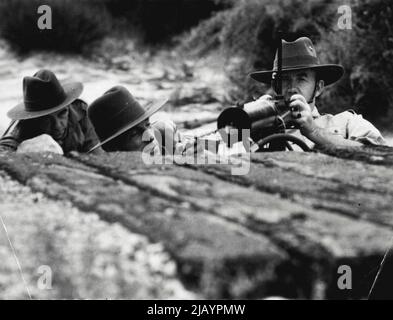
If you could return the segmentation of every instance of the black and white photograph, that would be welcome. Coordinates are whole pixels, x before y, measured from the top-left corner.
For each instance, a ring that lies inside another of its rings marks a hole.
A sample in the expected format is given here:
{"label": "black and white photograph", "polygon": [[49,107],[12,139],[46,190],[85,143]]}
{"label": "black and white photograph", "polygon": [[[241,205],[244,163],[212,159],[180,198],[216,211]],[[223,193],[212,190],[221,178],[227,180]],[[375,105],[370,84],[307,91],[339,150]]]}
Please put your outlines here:
{"label": "black and white photograph", "polygon": [[143,301],[143,319],[248,318],[248,301],[286,300],[393,300],[393,1],[381,0],[0,0],[0,300],[114,300]]}

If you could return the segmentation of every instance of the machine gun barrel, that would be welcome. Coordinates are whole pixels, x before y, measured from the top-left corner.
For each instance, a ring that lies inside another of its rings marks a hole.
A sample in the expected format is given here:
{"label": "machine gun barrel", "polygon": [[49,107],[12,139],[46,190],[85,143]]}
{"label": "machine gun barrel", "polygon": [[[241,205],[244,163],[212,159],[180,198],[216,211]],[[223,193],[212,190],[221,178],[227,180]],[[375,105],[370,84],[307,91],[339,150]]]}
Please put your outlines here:
{"label": "machine gun barrel", "polygon": [[217,120],[217,130],[228,127],[240,130],[249,129],[251,138],[255,141],[270,135],[280,133],[285,133],[285,129],[292,128],[296,128],[296,124],[293,120],[289,106],[289,102],[285,100],[283,93],[282,82],[282,32],[277,32],[277,61],[278,59],[277,68],[272,75],[272,88],[274,91],[274,99],[270,100],[261,100],[253,101],[237,107],[231,107],[224,110],[219,116]]}

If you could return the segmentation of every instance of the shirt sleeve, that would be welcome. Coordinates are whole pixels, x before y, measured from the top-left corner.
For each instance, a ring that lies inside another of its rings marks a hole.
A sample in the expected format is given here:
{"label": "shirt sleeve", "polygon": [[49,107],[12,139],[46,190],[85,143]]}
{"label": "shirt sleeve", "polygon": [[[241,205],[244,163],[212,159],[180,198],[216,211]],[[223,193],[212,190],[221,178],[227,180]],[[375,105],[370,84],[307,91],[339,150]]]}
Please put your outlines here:
{"label": "shirt sleeve", "polygon": [[11,132],[5,136],[0,139],[0,152],[7,151],[16,151],[20,143],[19,139],[20,131],[20,123],[18,123],[12,128],[13,125],[11,125]]}
{"label": "shirt sleeve", "polygon": [[348,139],[360,142],[364,144],[373,145],[385,145],[387,144],[385,140],[380,132],[375,126],[365,119],[360,115],[347,112],[352,115],[348,118],[347,127],[347,137]]}
{"label": "shirt sleeve", "polygon": [[5,151],[16,151],[19,145],[19,143],[14,137],[10,136],[7,136],[0,139],[0,152]]}

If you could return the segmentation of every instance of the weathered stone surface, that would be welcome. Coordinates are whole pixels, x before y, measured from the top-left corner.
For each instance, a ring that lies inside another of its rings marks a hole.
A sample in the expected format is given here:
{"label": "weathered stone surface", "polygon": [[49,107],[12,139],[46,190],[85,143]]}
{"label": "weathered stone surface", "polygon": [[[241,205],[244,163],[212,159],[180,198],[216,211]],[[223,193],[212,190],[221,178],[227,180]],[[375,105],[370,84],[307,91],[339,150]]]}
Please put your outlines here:
{"label": "weathered stone surface", "polygon": [[[197,298],[193,293],[186,291],[179,281],[174,262],[164,250],[161,244],[149,243],[146,237],[130,232],[117,223],[111,224],[103,221],[94,213],[80,211],[69,202],[49,200],[41,193],[32,192],[30,188],[21,185],[0,171],[0,215],[1,219],[0,230],[0,299],[7,299],[49,299],[144,299],[155,298],[162,299]],[[11,250],[8,240],[12,243],[15,253]],[[17,259],[21,269],[18,269],[15,259]]]}
{"label": "weathered stone surface", "polygon": [[[249,175],[233,177],[230,165],[144,165],[140,153],[115,153],[98,157],[74,154],[71,158],[32,155],[0,155],[0,168],[22,183],[58,201],[69,201],[80,210],[95,213],[108,222],[116,222],[133,232],[145,235],[153,242],[160,242],[176,262],[183,284],[203,297],[216,298],[259,298],[271,295],[302,298],[357,298],[366,296],[377,271],[379,264],[392,236],[393,218],[392,206],[393,194],[393,170],[389,165],[372,164],[368,161],[348,160],[316,153],[279,152],[253,155]],[[353,273],[353,291],[342,291],[337,288],[338,267],[344,264],[351,265]]]}
{"label": "weathered stone surface", "polygon": [[249,174],[245,176],[230,176],[230,165],[223,165],[205,166],[203,170],[229,181],[236,182],[247,186],[252,185],[263,191],[277,194],[292,201],[308,205],[315,209],[322,209],[361,219],[369,220],[379,224],[392,226],[393,222],[392,208],[393,192],[393,185],[388,177],[393,177],[393,170],[389,167],[377,167],[359,162],[338,159],[319,154],[293,152],[285,154],[285,159],[280,153],[274,154],[261,153],[252,156],[253,163]]}
{"label": "weathered stone surface", "polygon": [[[348,188],[343,180],[341,186],[331,178],[327,177],[322,181],[303,182],[312,176],[310,169],[303,164],[306,157],[312,164],[314,159],[324,169],[324,162],[340,160],[323,155],[299,153],[276,153],[268,156],[266,169],[259,166],[266,156],[261,154],[254,157],[251,172],[246,176],[234,178],[230,173],[230,167],[225,165],[196,166],[192,171],[182,167],[166,166],[165,170],[151,174],[144,172],[139,173],[132,170],[140,164],[140,158],[137,154],[112,156],[106,161],[90,158],[85,161],[106,172],[117,176],[143,188],[152,190],[158,195],[191,202],[196,208],[244,226],[250,230],[265,234],[292,255],[292,260],[301,265],[301,269],[310,275],[320,268],[317,278],[331,281],[331,274],[328,270],[334,270],[345,261],[355,265],[359,258],[363,260],[361,267],[366,265],[373,255],[381,256],[386,248],[386,242],[391,236],[391,229],[365,220],[360,220],[357,215],[358,203],[350,203],[345,207],[353,212],[354,219],[331,206],[329,210],[321,209],[318,203],[326,197],[321,192],[313,194],[313,184],[320,183],[322,190],[328,185],[331,190],[329,196],[341,194],[341,189]],[[275,170],[271,167],[274,162],[278,171],[280,161],[287,164],[288,169],[283,165],[287,172],[285,179],[280,180],[280,176],[274,177],[273,188],[269,188],[268,180],[262,180],[265,172]],[[242,185],[264,186],[263,192]],[[222,180],[208,174],[202,174],[199,169],[221,176]],[[274,189],[277,184],[287,192],[280,197],[279,189]],[[389,206],[389,198],[382,196],[384,205]],[[240,182],[240,185],[224,181],[228,179]],[[379,177],[378,170],[374,169],[374,180]],[[319,174],[315,163],[315,176],[325,178]],[[352,173],[356,177],[366,169]],[[292,167],[297,168],[303,175],[298,177],[297,172]],[[303,185],[308,188],[305,192],[298,184]],[[334,171],[341,170],[339,162]],[[314,203],[306,197],[315,197]],[[291,198],[286,194],[291,192]],[[365,272],[360,268],[359,273]],[[127,172],[134,173],[127,176]],[[373,257],[370,262],[374,263]],[[334,201],[327,197],[329,201]]]}
{"label": "weathered stone surface", "polygon": [[335,156],[340,158],[356,160],[373,164],[386,165],[393,165],[393,147],[389,146],[360,146],[362,147],[343,148],[339,147],[323,150],[324,153]]}
{"label": "weathered stone surface", "polygon": [[[191,207],[189,203],[157,196],[148,190],[118,180],[110,175],[102,175],[98,170],[84,166],[77,162],[74,168],[70,168],[70,160],[60,157],[54,157],[49,161],[36,155],[24,156],[15,155],[11,158],[0,157],[0,166],[36,191],[42,192],[53,199],[68,200],[83,211],[95,212],[104,220],[120,223],[131,230],[148,236],[153,242],[161,242],[178,263],[179,270],[186,284],[209,297],[245,297],[260,291],[261,295],[271,294],[280,281],[278,268],[282,268],[289,263],[286,253],[273,244],[269,239],[228,221],[222,220]],[[242,278],[251,280],[249,285],[241,287]],[[20,167],[21,171],[20,175],[14,174]],[[150,172],[160,171],[159,167]],[[142,172],[149,169],[141,168]],[[213,287],[209,282],[215,282]],[[265,270],[260,266],[266,266]]]}

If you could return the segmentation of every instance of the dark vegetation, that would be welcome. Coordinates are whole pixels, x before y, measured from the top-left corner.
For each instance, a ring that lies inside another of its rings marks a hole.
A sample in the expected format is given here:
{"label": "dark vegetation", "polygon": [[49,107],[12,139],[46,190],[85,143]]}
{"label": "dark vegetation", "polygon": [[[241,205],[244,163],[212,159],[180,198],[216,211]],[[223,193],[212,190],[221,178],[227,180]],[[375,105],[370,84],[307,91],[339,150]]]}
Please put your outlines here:
{"label": "dark vegetation", "polygon": [[[2,0],[0,4],[0,14],[2,18],[0,22],[0,32],[3,38],[7,39],[19,52],[23,53],[35,49],[77,52],[83,52],[95,42],[100,41],[107,35],[114,30],[125,34],[138,35],[144,42],[150,45],[169,43],[173,36],[182,32],[197,24],[202,20],[210,17],[212,13],[227,7],[227,1],[209,0],[84,0],[80,1],[66,0],[49,0],[44,2],[40,0]],[[38,7],[44,4],[50,6],[53,14],[53,30],[40,30],[37,26],[37,21],[40,16],[37,12]]]}
{"label": "dark vegetation", "polygon": [[[102,3],[82,1],[78,2],[69,0],[48,0],[44,2],[39,0],[2,0],[0,4],[0,13],[1,17],[0,26],[0,30],[2,37],[9,41],[12,46],[20,53],[25,53],[31,50],[50,50],[62,52],[74,52],[79,53],[95,42],[100,40],[108,34],[111,24],[109,15]],[[44,4],[49,5],[52,10],[52,30],[40,30],[37,25],[37,21],[40,16],[37,12],[37,8]]]}
{"label": "dark vegetation", "polygon": [[112,15],[115,24],[127,30],[133,29],[137,29],[144,42],[150,44],[160,44],[170,42],[174,36],[196,25],[202,20],[210,18],[212,14],[230,6],[229,0],[131,0],[102,0]]}
{"label": "dark vegetation", "polygon": [[[37,29],[37,7],[43,2],[36,0],[2,0],[0,4],[0,34],[17,50],[22,53],[32,50],[47,50],[79,52],[85,53],[109,35],[119,34],[135,37],[150,46],[173,46],[179,44],[179,50],[185,50],[187,54],[193,53],[198,57],[217,51],[228,61],[226,71],[233,84],[233,88],[229,88],[233,102],[248,100],[261,94],[268,89],[246,77],[251,70],[271,68],[275,52],[276,31],[280,29],[286,34],[286,40],[293,40],[300,36],[309,36],[314,42],[322,62],[343,64],[346,72],[344,78],[337,84],[326,89],[318,104],[321,111],[334,113],[352,108],[377,125],[389,128],[393,119],[393,113],[390,107],[393,101],[393,32],[392,28],[393,14],[393,2],[386,0],[333,0],[329,1],[315,0],[100,0],[73,1],[69,0],[49,0],[44,3],[52,6],[54,29],[49,32]],[[351,5],[352,13],[352,30],[339,30],[336,24],[340,15],[336,10],[343,4]]]}

